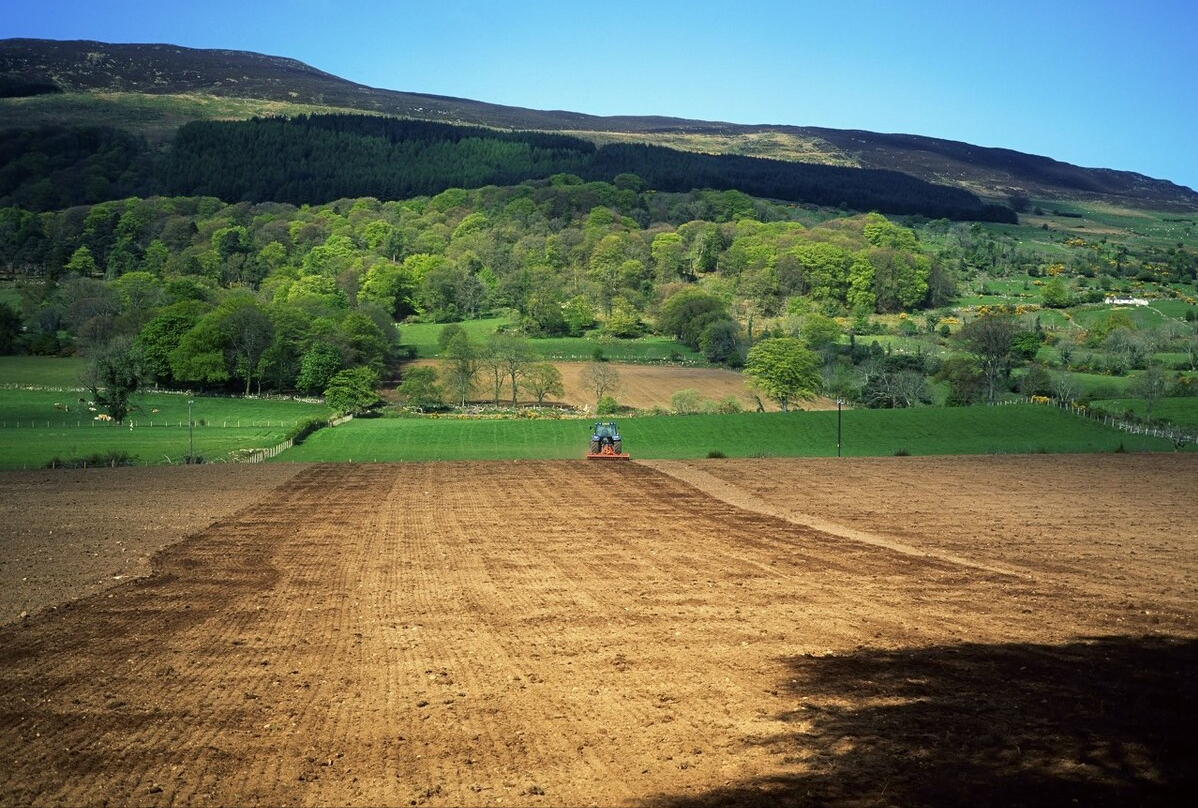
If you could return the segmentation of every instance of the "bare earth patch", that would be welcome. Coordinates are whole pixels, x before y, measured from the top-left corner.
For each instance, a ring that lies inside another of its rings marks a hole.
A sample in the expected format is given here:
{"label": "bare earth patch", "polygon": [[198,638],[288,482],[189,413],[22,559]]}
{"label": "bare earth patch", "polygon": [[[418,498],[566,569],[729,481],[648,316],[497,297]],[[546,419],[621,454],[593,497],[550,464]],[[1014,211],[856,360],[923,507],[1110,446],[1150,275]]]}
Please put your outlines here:
{"label": "bare earth patch", "polygon": [[0,625],[82,596],[104,590],[126,579],[150,574],[150,558],[159,550],[252,504],[301,471],[298,465],[275,464],[267,465],[211,465],[180,468],[140,467],[106,469],[0,472]]}
{"label": "bare earth patch", "polygon": [[[1004,805],[1174,805],[1195,786],[1191,735],[1198,689],[1198,537],[1190,517],[1198,455],[679,461],[612,465],[584,461],[287,466],[151,470],[0,475],[5,553],[40,578],[81,583],[38,589],[41,602],[21,601],[29,616],[0,627],[0,800],[19,805]],[[127,546],[162,546],[145,578]],[[87,530],[106,539],[79,544]]]}
{"label": "bare earth patch", "polygon": [[[746,411],[756,410],[759,404],[768,412],[778,411],[779,406],[767,398],[756,395],[747,383],[747,377],[735,370],[674,365],[647,365],[611,362],[609,366],[619,374],[619,387],[613,394],[620,404],[639,410],[649,410],[656,406],[670,411],[673,393],[690,389],[696,390],[702,398],[718,402],[727,397],[734,397]],[[595,405],[594,392],[585,388],[579,379],[587,363],[577,362],[554,363],[562,374],[565,394],[559,403],[581,408]],[[821,397],[792,404],[795,409],[817,410],[836,409],[835,401]],[[505,386],[500,402],[511,402],[510,386]],[[436,360],[419,360],[415,365],[440,366]],[[478,394],[489,395],[489,389]]]}

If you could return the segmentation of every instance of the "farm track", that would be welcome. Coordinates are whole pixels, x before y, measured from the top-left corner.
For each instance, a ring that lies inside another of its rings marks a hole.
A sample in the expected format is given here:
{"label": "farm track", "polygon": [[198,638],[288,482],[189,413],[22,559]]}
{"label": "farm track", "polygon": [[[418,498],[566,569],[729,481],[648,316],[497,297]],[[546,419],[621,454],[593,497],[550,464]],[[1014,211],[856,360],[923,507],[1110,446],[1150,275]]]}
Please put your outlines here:
{"label": "farm track", "polygon": [[[1060,540],[1054,564],[1038,571],[1024,542],[970,551],[971,524],[946,538],[887,529],[885,520],[839,520],[817,496],[808,513],[842,529],[819,531],[793,518],[800,461],[730,462],[701,467],[727,486],[722,500],[685,481],[687,466],[563,462],[305,465],[270,495],[158,554],[153,574],[0,628],[0,801],[20,805],[454,805],[961,804],[961,791],[1002,785],[1028,805],[1078,795],[1088,804],[1166,804],[1184,763],[1166,730],[1193,720],[1194,662],[1194,530],[1177,535],[1174,569],[1134,566],[1116,587],[1132,591],[1135,608],[1083,579],[1111,564],[1103,542],[1069,569]],[[1094,719],[1086,711],[1028,718],[1029,705],[1126,696],[1126,680],[1145,692],[1136,710],[1156,731],[1127,730],[1128,715]],[[1173,524],[1147,509],[1128,513],[1127,542]],[[985,734],[960,721],[983,702]],[[894,504],[893,522],[935,502]],[[1180,459],[1160,475],[1193,474],[1194,463]],[[871,500],[862,484],[846,509],[853,512]],[[870,712],[924,703],[917,715]],[[1111,661],[1146,667],[1106,676]]]}

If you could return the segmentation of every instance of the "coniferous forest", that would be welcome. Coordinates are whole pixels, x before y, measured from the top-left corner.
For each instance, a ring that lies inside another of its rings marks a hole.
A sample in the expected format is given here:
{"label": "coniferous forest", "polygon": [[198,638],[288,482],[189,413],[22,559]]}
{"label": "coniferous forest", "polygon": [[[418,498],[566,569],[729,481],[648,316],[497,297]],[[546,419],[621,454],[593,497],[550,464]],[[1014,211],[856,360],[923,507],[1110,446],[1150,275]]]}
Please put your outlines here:
{"label": "coniferous forest", "polygon": [[508,185],[567,172],[591,181],[611,182],[619,174],[637,174],[648,189],[683,192],[693,189],[740,190],[752,196],[856,210],[959,220],[1014,222],[1016,214],[1005,206],[986,204],[968,191],[929,183],[899,172],[826,166],[728,155],[710,155],[645,145],[611,144],[598,148],[582,138],[532,132],[514,132],[360,115],[316,115],[228,122],[196,121],[181,127],[170,148],[157,151],[127,133],[98,127],[15,130],[0,135],[0,202],[37,210],[49,210],[132,195],[214,196],[228,202],[286,202],[292,204],[320,204],[341,198],[369,196],[390,200],[437,193],[448,188]]}

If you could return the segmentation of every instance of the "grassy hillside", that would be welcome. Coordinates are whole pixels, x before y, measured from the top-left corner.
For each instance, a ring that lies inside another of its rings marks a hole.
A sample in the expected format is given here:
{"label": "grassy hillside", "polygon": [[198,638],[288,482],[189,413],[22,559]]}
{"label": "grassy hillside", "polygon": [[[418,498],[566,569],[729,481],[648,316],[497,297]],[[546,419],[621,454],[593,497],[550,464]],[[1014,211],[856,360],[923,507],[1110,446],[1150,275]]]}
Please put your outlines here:
{"label": "grassy hillside", "polygon": [[197,120],[242,120],[254,117],[291,116],[300,114],[362,112],[333,106],[305,104],[284,101],[184,93],[155,95],[125,92],[93,92],[89,93],[69,93],[0,99],[0,126],[35,127],[49,125],[74,126],[107,126],[127,129],[146,136],[154,144],[173,139],[176,130],[185,123]]}

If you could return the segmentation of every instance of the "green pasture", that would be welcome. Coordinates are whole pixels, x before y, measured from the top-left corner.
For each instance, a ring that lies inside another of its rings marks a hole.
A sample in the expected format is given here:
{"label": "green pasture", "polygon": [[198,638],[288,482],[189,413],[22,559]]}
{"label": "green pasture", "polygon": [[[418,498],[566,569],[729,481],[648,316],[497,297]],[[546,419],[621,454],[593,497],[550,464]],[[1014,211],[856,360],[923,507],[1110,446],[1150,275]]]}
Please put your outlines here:
{"label": "green pasture", "polygon": [[[192,414],[197,424],[235,428],[257,425],[276,425],[283,421],[289,427],[299,420],[310,417],[329,417],[333,412],[325,405],[288,399],[193,396],[172,392],[150,392],[134,397],[138,408],[129,418],[137,426],[159,426],[176,422],[186,425],[188,417],[188,401],[193,401]],[[88,407],[89,392],[80,390],[0,389],[0,428],[14,427],[19,423],[26,427],[30,421],[35,425],[89,425],[101,410]]]}
{"label": "green pasture", "polygon": [[[841,413],[841,455],[860,456],[1037,453],[1076,453],[1173,450],[1170,441],[1130,435],[1056,408],[1032,405],[1010,405],[995,407],[942,408],[934,407],[897,410],[846,410]],[[324,462],[392,462],[399,461],[560,459],[585,457],[592,422],[586,420],[413,418],[409,419],[360,419],[311,435],[304,443],[280,455],[278,460]],[[835,411],[802,412],[640,417],[619,420],[625,448],[634,458],[669,459],[703,458],[717,452],[729,457],[836,456],[837,415]]]}
{"label": "green pasture", "polygon": [[[120,451],[135,456],[137,464],[180,462],[189,452],[189,440],[194,440],[195,453],[216,462],[239,450],[267,448],[282,442],[300,422],[312,417],[327,418],[332,412],[325,405],[289,400],[189,396],[176,393],[150,393],[137,397],[139,408],[125,424],[97,421],[87,402],[88,393],[74,390],[16,389],[0,389],[0,468],[38,468],[56,457],[63,460]],[[189,436],[187,403],[190,399],[195,426]]]}
{"label": "green pasture", "polygon": [[[1156,300],[1151,302],[1149,307],[1158,311],[1167,317],[1184,321],[1187,312],[1198,312],[1198,307],[1192,305],[1181,299],[1170,299],[1166,300]],[[1194,290],[1191,288],[1185,291],[1189,294],[1193,294]]]}
{"label": "green pasture", "polygon": [[[592,359],[597,348],[601,351],[604,358],[614,361],[646,362],[669,361],[675,354],[689,361],[702,361],[701,355],[684,345],[666,337],[651,336],[634,339],[592,338],[585,337],[533,338],[529,340],[530,347],[542,360],[583,361]],[[433,358],[440,354],[438,339],[445,324],[415,323],[400,325],[401,344],[414,347],[418,358]],[[511,324],[510,318],[499,317],[456,323],[479,345],[500,327]]]}
{"label": "green pasture", "polygon": [[1064,316],[1064,310],[1052,309],[1040,309],[1035,312],[1035,316],[1039,319],[1042,328],[1049,330],[1060,330],[1065,331],[1079,327],[1073,322]]}
{"label": "green pasture", "polygon": [[[1185,430],[1198,431],[1198,398],[1189,397],[1185,398],[1167,398],[1156,401],[1152,409],[1152,418],[1154,422],[1162,422]],[[1090,407],[1122,418],[1129,410],[1139,419],[1147,419],[1147,408],[1143,399],[1129,398],[1114,398],[1091,401]]]}
{"label": "green pasture", "polygon": [[76,388],[80,386],[79,378],[85,367],[85,360],[77,357],[63,358],[28,356],[0,356],[0,387],[10,387],[20,385],[65,389]]}
{"label": "green pasture", "polygon": [[1158,327],[1167,322],[1168,318],[1158,306],[1094,306],[1076,307],[1070,310],[1075,321],[1087,330],[1104,324],[1118,312],[1121,317],[1125,316],[1132,324],[1135,329],[1148,329]]}
{"label": "green pasture", "polygon": [[[938,335],[930,335],[925,333],[912,336],[888,334],[872,335],[860,335],[855,338],[857,349],[870,348],[875,341],[884,349],[888,348],[893,352],[912,355],[921,354],[928,356],[944,357],[953,353],[954,347]],[[848,341],[842,338],[840,345],[846,345]]]}
{"label": "green pasture", "polygon": [[290,427],[214,427],[196,426],[191,436],[185,421],[180,425],[130,428],[124,425],[98,424],[93,427],[63,427],[7,428],[0,430],[0,469],[31,469],[44,467],[56,458],[61,462],[98,455],[128,454],[135,465],[159,465],[184,463],[194,439],[194,453],[209,462],[226,462],[237,452],[273,447],[284,441]]}
{"label": "green pasture", "polygon": [[635,339],[543,338],[529,340],[533,349],[542,359],[565,361],[586,361],[594,358],[596,348],[600,350],[605,360],[629,362],[664,362],[675,361],[704,362],[703,356],[688,347],[670,338],[654,336]]}
{"label": "green pasture", "polygon": [[[438,341],[439,335],[446,324],[438,323],[404,323],[399,326],[400,341],[403,345],[414,347],[418,358],[432,358],[440,354],[440,348]],[[467,320],[456,324],[465,330],[472,341],[480,343],[489,335],[495,332],[499,327],[509,324],[509,319],[505,317],[498,317],[476,320]]]}
{"label": "green pasture", "polygon": [[1070,372],[1070,377],[1077,384],[1082,397],[1095,398],[1113,398],[1127,390],[1132,381],[1132,377],[1126,376],[1115,376],[1090,373]]}
{"label": "green pasture", "polygon": [[[1168,247],[1194,238],[1196,221],[1194,216],[1179,216],[1175,213],[1116,206],[1111,204],[1078,200],[1033,200],[1030,207],[1038,207],[1044,212],[1044,216],[1022,215],[1020,225],[987,225],[987,229],[996,231],[1050,254],[1070,255],[1079,248],[1065,246],[1062,241],[1076,235],[1090,242],[1115,237],[1121,242],[1139,248],[1151,246]],[[1080,218],[1056,215],[1054,211],[1080,214]]]}

